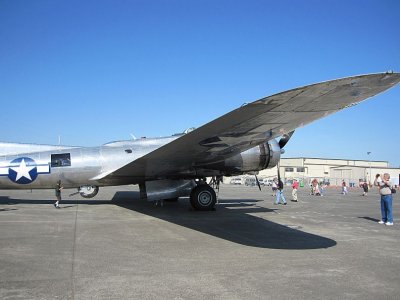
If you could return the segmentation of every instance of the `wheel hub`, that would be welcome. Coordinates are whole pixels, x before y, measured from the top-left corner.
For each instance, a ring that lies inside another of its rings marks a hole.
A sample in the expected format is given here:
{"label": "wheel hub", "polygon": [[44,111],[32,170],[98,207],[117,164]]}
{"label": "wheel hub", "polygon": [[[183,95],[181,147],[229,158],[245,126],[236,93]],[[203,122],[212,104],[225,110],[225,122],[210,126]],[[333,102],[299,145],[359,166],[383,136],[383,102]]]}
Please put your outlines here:
{"label": "wheel hub", "polygon": [[212,200],[212,196],[209,192],[205,191],[204,191],[200,193],[198,197],[199,203],[204,206],[210,205],[209,204]]}

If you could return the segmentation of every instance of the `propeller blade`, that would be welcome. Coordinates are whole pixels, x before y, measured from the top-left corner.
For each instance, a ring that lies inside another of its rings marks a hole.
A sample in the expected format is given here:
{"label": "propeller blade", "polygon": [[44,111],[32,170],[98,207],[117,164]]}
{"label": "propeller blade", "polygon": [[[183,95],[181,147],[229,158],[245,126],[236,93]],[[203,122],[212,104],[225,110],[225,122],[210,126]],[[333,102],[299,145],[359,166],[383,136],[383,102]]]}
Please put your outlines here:
{"label": "propeller blade", "polygon": [[280,162],[278,162],[277,167],[277,172],[278,180],[278,184],[281,180],[280,173]]}
{"label": "propeller blade", "polygon": [[283,135],[281,139],[280,139],[278,143],[281,149],[285,146],[292,136],[294,132],[295,131],[292,131],[288,133]]}
{"label": "propeller blade", "polygon": [[257,176],[256,174],[255,177],[257,185],[258,186],[260,191],[261,191],[261,186]]}

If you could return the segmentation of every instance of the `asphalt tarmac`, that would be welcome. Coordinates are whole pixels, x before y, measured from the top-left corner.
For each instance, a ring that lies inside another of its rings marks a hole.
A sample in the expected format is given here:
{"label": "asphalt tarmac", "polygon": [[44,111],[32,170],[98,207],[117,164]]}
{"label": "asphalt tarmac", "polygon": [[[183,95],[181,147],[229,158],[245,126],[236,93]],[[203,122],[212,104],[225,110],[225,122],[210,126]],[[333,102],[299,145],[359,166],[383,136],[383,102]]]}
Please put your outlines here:
{"label": "asphalt tarmac", "polygon": [[84,199],[79,196],[67,197],[72,191],[64,190],[60,209],[54,209],[54,191],[0,191],[0,299],[394,299],[400,299],[400,242],[398,193],[394,195],[394,226],[379,225],[380,213],[379,196],[375,190],[366,197],[361,197],[361,189],[353,189],[348,196],[341,195],[338,189],[329,188],[324,197],[310,196],[306,187],[299,191],[299,203],[290,202],[290,188],[286,188],[287,206],[273,204],[270,188],[264,188],[260,193],[256,187],[222,185],[216,211],[204,212],[192,211],[188,199],[181,199],[176,203],[165,203],[162,207],[140,200],[137,187],[130,186],[103,188],[93,200]]}

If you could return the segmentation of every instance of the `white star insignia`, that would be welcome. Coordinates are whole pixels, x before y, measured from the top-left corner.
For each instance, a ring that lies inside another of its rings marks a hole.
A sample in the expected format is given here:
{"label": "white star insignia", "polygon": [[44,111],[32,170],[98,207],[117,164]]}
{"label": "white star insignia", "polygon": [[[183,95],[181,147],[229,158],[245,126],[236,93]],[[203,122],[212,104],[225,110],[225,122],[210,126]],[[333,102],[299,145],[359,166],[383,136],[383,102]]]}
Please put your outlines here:
{"label": "white star insignia", "polygon": [[23,158],[19,166],[17,167],[11,167],[11,169],[18,173],[17,174],[15,181],[17,181],[23,177],[24,177],[31,181],[32,179],[29,173],[31,170],[35,168],[35,166],[27,166],[24,159]]}

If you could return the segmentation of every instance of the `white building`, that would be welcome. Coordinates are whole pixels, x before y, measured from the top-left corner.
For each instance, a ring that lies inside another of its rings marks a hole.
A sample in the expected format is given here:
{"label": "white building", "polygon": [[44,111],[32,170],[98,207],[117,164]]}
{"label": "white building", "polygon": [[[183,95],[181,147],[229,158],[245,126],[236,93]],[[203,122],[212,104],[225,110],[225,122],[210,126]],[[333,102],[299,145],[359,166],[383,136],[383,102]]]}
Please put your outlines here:
{"label": "white building", "polygon": [[[320,181],[329,181],[331,185],[341,185],[343,179],[349,186],[353,185],[358,186],[359,182],[365,181],[373,183],[376,174],[390,173],[392,184],[399,185],[400,168],[390,168],[388,161],[375,161],[357,160],[337,159],[315,158],[282,158],[280,162],[280,176],[286,180],[295,179],[301,180],[307,185],[314,177]],[[259,178],[272,178],[277,176],[277,167],[260,171]]]}

